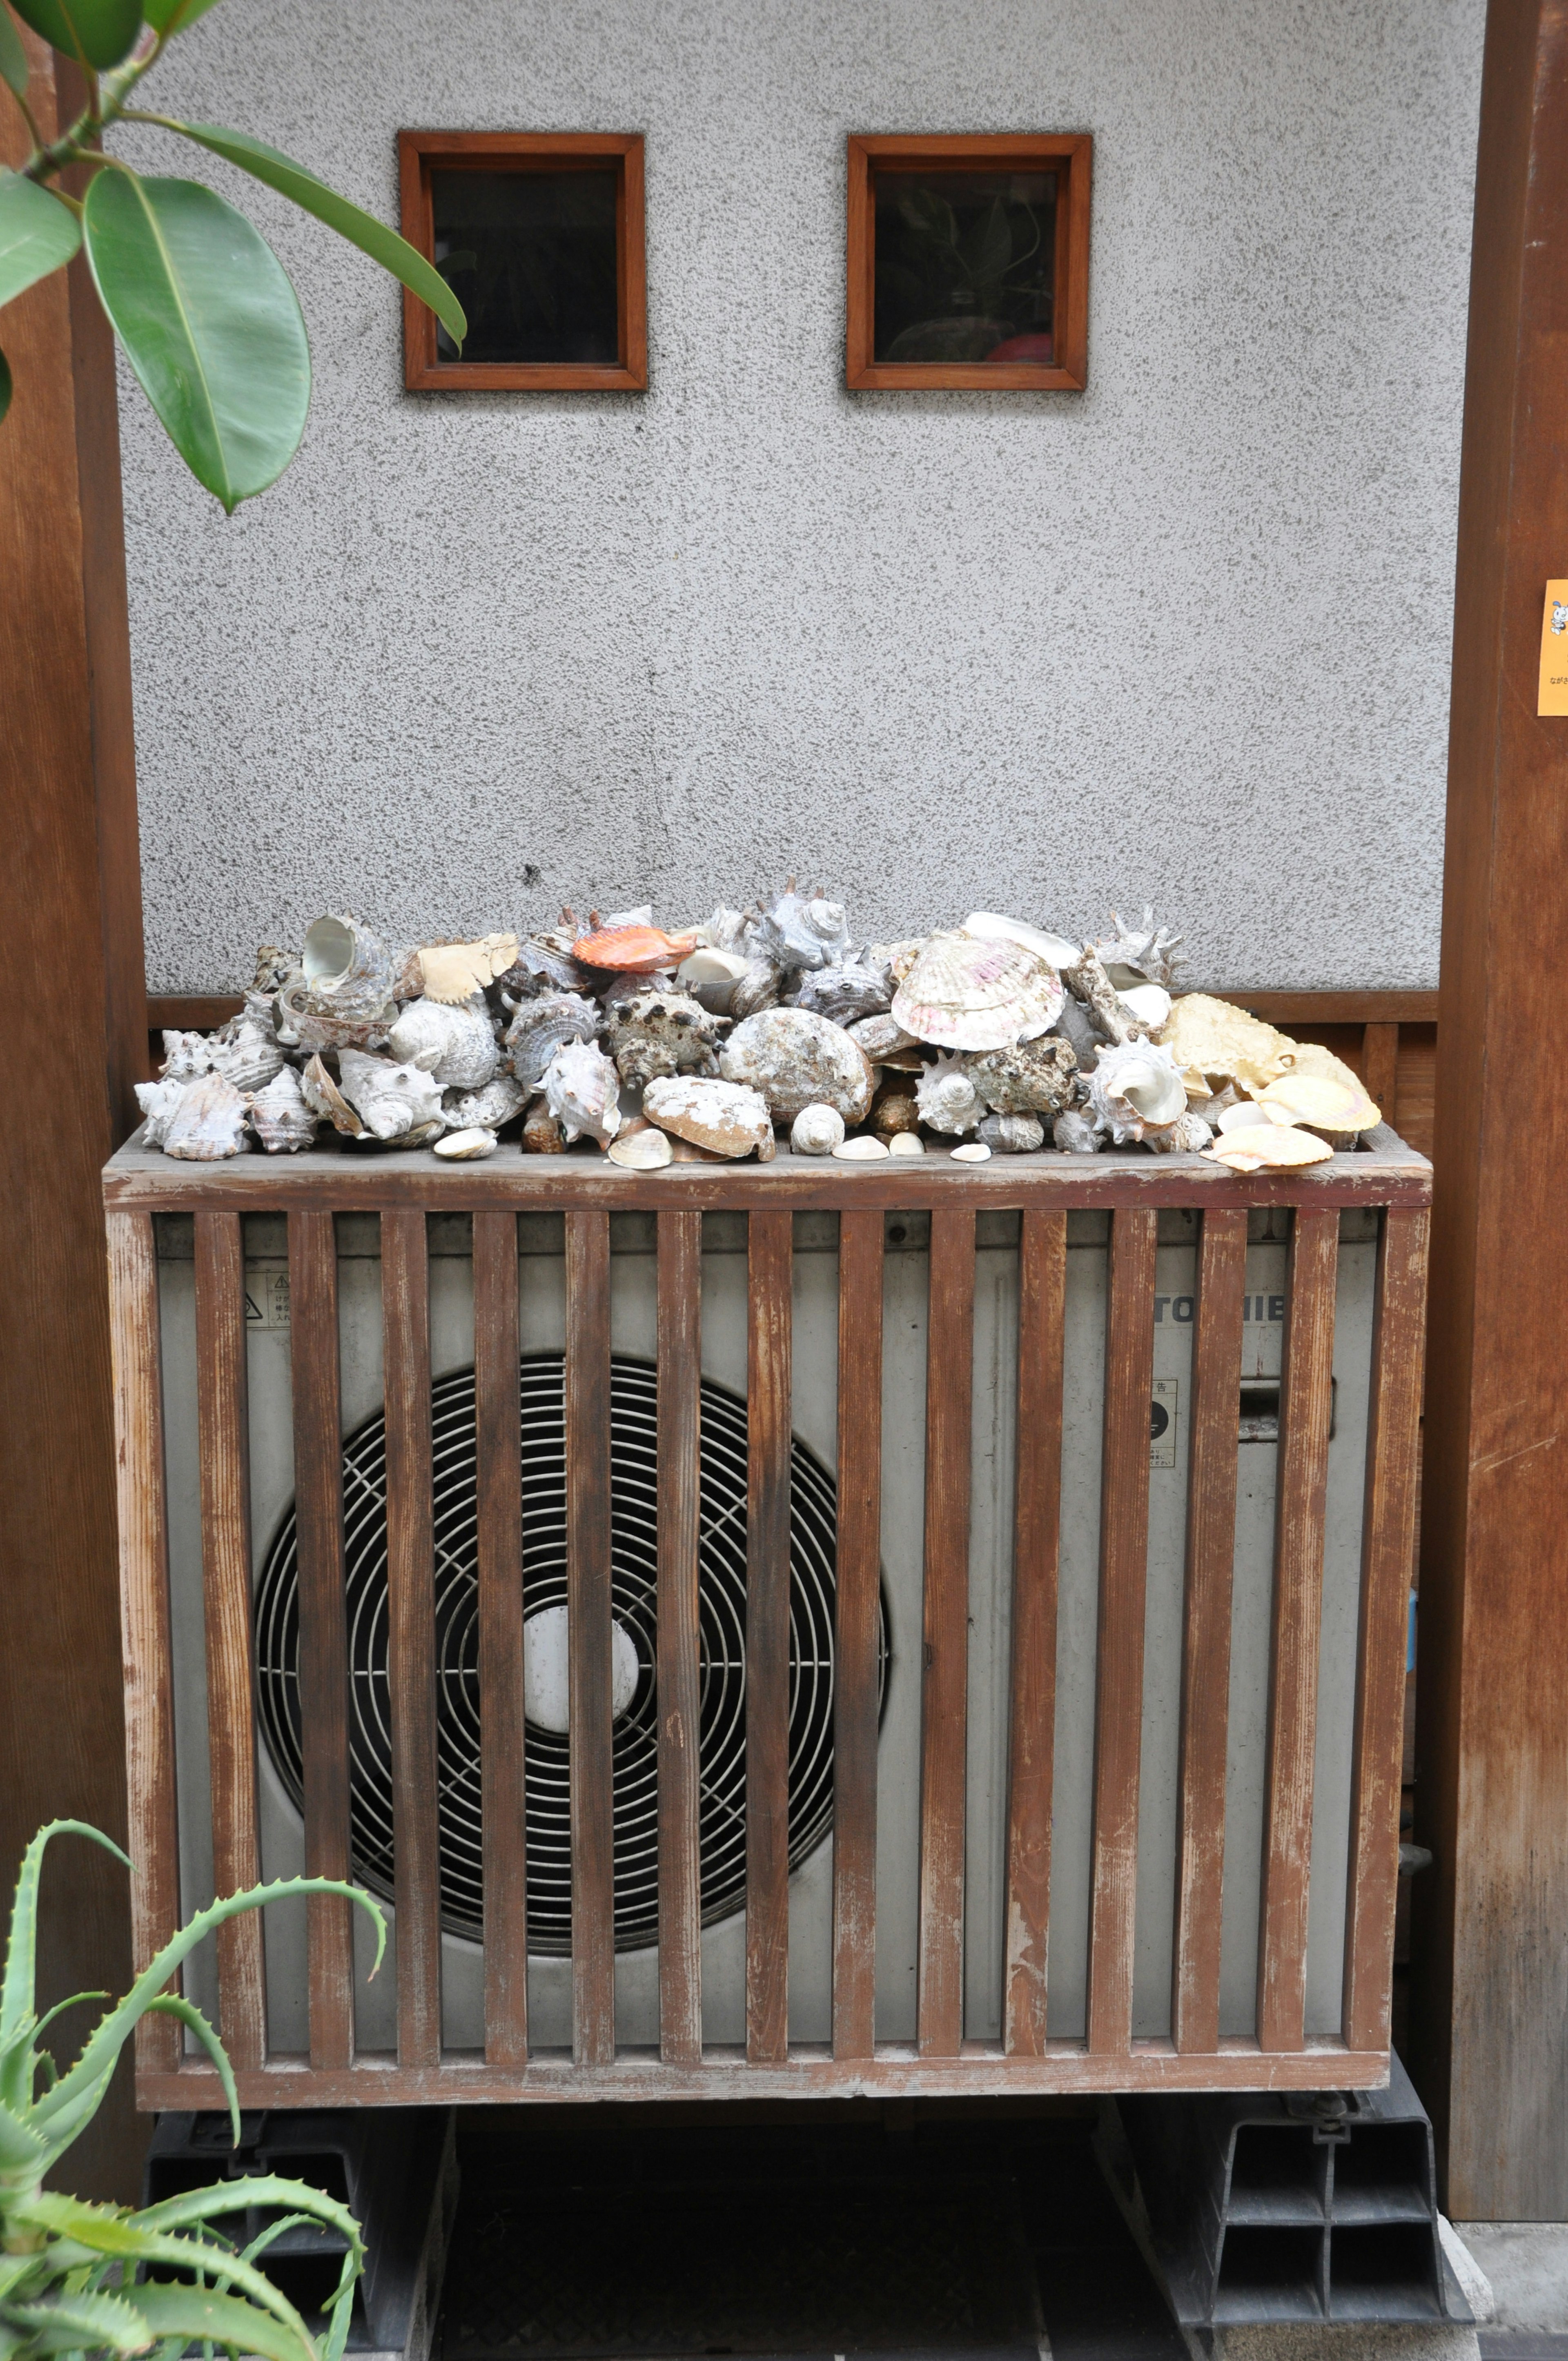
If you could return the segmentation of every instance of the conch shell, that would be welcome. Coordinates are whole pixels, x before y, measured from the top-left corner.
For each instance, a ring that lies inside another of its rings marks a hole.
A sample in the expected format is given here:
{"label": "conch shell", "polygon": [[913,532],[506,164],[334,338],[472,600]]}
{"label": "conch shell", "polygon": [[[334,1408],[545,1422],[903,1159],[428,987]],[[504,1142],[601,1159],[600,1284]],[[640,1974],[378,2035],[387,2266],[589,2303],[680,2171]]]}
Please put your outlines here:
{"label": "conch shell", "polygon": [[1119,991],[1147,983],[1172,987],[1177,969],[1183,963],[1179,954],[1182,938],[1156,924],[1152,906],[1145,906],[1141,926],[1128,927],[1114,909],[1110,913],[1115,934],[1097,941],[1093,947],[1114,988]]}
{"label": "conch shell", "polygon": [[1194,1111],[1188,1110],[1165,1127],[1146,1126],[1143,1143],[1156,1153],[1185,1153],[1201,1152],[1211,1145],[1214,1134],[1209,1123]]}
{"label": "conch shell", "polygon": [[319,1051],[326,1048],[370,1047],[385,1039],[385,1028],[393,1017],[394,963],[378,937],[356,918],[329,914],[316,920],[307,931],[302,952],[302,971],[280,988],[274,1009],[278,1038],[287,1046]]}
{"label": "conch shell", "polygon": [[973,1132],[987,1111],[976,1084],[964,1061],[955,1055],[939,1058],[923,1072],[916,1093],[919,1119],[934,1130],[954,1137]]}
{"label": "conch shell", "polygon": [[339,1057],[341,1095],[361,1118],[367,1135],[383,1143],[445,1126],[441,1088],[434,1076],[416,1064],[389,1060],[345,1049]]}
{"label": "conch shell", "polygon": [[252,1093],[246,1101],[247,1116],[263,1148],[269,1154],[294,1152],[312,1147],[318,1119],[307,1106],[298,1071],[285,1064],[265,1087]]}
{"label": "conch shell", "polygon": [[787,972],[769,960],[757,958],[748,961],[743,972],[731,985],[727,1010],[738,1022],[778,1004]]}
{"label": "conch shell", "polygon": [[1298,1169],[1329,1159],[1334,1152],[1329,1143],[1314,1135],[1294,1127],[1267,1122],[1224,1133],[1213,1147],[1203,1151],[1205,1158],[1238,1172],[1250,1173],[1262,1170]]}
{"label": "conch shell", "polygon": [[1298,1050],[1287,1036],[1228,1003],[1204,994],[1190,994],[1178,998],[1157,1038],[1171,1053],[1182,1071],[1189,1101],[1200,1105],[1232,1082],[1251,1093],[1261,1091],[1294,1065]]}
{"label": "conch shell", "polygon": [[718,1071],[716,1046],[722,1028],[719,1020],[689,995],[642,985],[617,1003],[609,1013],[608,1048],[623,1084],[642,1088],[650,1082],[683,1071],[714,1074]]}
{"label": "conch shell", "polygon": [[549,1112],[560,1121],[567,1143],[586,1135],[592,1137],[601,1148],[607,1147],[620,1128],[619,1078],[612,1063],[589,1041],[574,1038],[562,1044],[542,1079]]}
{"label": "conch shell", "polygon": [[444,1095],[444,1110],[447,1123],[455,1129],[479,1128],[495,1131],[523,1111],[529,1095],[510,1071],[501,1071],[477,1091],[463,1091],[448,1087]]}
{"label": "conch shell", "polygon": [[747,973],[751,962],[742,952],[700,943],[676,969],[676,983],[714,1014],[730,1014],[731,998],[737,984]]}
{"label": "conch shell", "polygon": [[972,1056],[966,1060],[966,1071],[986,1105],[997,1114],[1012,1115],[1054,1115],[1073,1104],[1078,1062],[1071,1046],[1058,1036],[1047,1036],[1005,1049]]}
{"label": "conch shell", "polygon": [[816,969],[848,958],[851,949],[844,906],[817,894],[809,897],[796,893],[791,877],[784,893],[755,919],[750,930],[750,942],[756,954],[786,970]]}
{"label": "conch shell", "polygon": [[768,1104],[757,1091],[731,1082],[690,1076],[659,1079],[649,1085],[643,1098],[643,1112],[653,1124],[696,1147],[726,1158],[741,1158],[756,1150],[763,1160],[770,1159],[775,1148]]}
{"label": "conch shell", "polygon": [[475,941],[422,946],[416,954],[424,996],[439,1004],[463,1004],[507,973],[518,961],[521,947],[517,934],[512,932],[491,934]]}
{"label": "conch shell", "polygon": [[500,1053],[484,999],[477,991],[459,1004],[433,995],[410,1002],[399,1014],[387,1037],[387,1047],[396,1060],[419,1064],[444,1089],[479,1089],[492,1079],[500,1061]]}
{"label": "conch shell", "polygon": [[1089,1084],[1089,1112],[1099,1127],[1108,1132],[1114,1145],[1142,1142],[1148,1131],[1169,1126],[1187,1112],[1187,1096],[1180,1072],[1168,1050],[1148,1042],[1132,1042],[1103,1050]]}
{"label": "conch shell", "polygon": [[615,926],[578,939],[573,945],[573,956],[579,961],[593,968],[628,974],[645,974],[675,967],[697,944],[697,930],[693,928],[679,936],[671,936],[650,925]]}
{"label": "conch shell", "polygon": [[834,1107],[847,1124],[861,1123],[870,1111],[876,1078],[863,1052],[842,1028],[806,1010],[781,1006],[759,1013],[737,1026],[720,1054],[719,1066],[725,1080],[760,1092],[774,1119],[789,1123],[807,1106],[822,1103]]}
{"label": "conch shell", "polygon": [[163,1081],[137,1086],[137,1095],[146,1121],[146,1145],[162,1148],[166,1154],[180,1160],[218,1161],[240,1154],[245,1143],[246,1112],[242,1095],[223,1076],[210,1071],[193,1079]]}
{"label": "conch shell", "polygon": [[1057,1117],[1052,1129],[1053,1144],[1059,1152],[1091,1156],[1098,1152],[1103,1144],[1103,1136],[1091,1117],[1081,1110],[1069,1108]]}
{"label": "conch shell", "polygon": [[208,1039],[207,1057],[212,1070],[222,1074],[242,1095],[259,1092],[277,1076],[285,1064],[284,1051],[275,1037],[270,1002],[263,994],[247,993],[241,1015],[232,1018]]}
{"label": "conch shell", "polygon": [[1007,939],[982,940],[949,929],[928,938],[892,1001],[892,1013],[903,1028],[923,1041],[955,1049],[985,1051],[1039,1037],[1054,1024],[1063,1004],[1063,987],[1055,971],[1038,954]]}
{"label": "conch shell", "polygon": [[834,1108],[823,1104],[814,1104],[803,1109],[795,1118],[791,1127],[790,1143],[793,1153],[812,1156],[831,1155],[845,1140],[845,1126],[841,1115]]}
{"label": "conch shell", "polygon": [[594,1040],[603,1022],[600,1011],[594,1003],[574,993],[550,993],[520,1005],[504,1037],[515,1079],[528,1092],[541,1088],[543,1075],[563,1046],[570,1040]]}
{"label": "conch shell", "polygon": [[979,1125],[977,1137],[981,1142],[996,1154],[1027,1153],[1040,1149],[1044,1144],[1045,1127],[1035,1115],[992,1113],[985,1116]]}
{"label": "conch shell", "polygon": [[791,1005],[821,1016],[840,1026],[889,1010],[895,984],[887,968],[871,963],[863,957],[802,972]]}

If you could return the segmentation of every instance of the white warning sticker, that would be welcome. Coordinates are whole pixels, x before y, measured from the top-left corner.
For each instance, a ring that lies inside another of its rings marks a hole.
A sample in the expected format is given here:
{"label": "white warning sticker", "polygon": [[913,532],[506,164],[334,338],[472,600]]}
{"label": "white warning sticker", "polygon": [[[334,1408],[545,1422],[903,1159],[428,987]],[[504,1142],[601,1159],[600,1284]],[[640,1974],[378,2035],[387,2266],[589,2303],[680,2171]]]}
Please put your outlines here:
{"label": "white warning sticker", "polygon": [[287,1263],[247,1262],[246,1268],[246,1320],[247,1328],[288,1329],[290,1325],[290,1282]]}

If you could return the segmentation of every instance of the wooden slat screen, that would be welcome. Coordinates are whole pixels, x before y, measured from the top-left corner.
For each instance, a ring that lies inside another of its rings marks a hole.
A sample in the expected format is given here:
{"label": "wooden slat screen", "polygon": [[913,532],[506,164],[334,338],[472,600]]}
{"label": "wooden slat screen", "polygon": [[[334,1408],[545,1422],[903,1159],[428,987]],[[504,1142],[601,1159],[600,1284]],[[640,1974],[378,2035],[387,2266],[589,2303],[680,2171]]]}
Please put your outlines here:
{"label": "wooden slat screen", "polygon": [[569,1653],[569,1770],[571,1796],[574,2059],[581,2067],[609,2064],[615,2048],[612,1741],[609,1234],[608,1213],[576,1211],[566,1215],[567,1342],[565,1377]]}
{"label": "wooden slat screen", "polygon": [[922,2057],[958,2058],[962,2039],[970,1510],[976,1216],[970,1209],[944,1210],[932,1214],[927,1337],[917,2015],[917,2042]]}
{"label": "wooden slat screen", "polygon": [[487,2060],[512,2068],[524,2065],[528,2056],[523,1597],[517,1219],[510,1211],[479,1211],[474,1215],[473,1235],[479,1668],[482,1704],[481,1798],[485,1907],[485,2048]]}
{"label": "wooden slat screen", "polygon": [[874,2047],[877,1784],[881,1549],[883,1224],[880,1213],[846,1211],[840,1218],[838,1342],[838,1502],[834,1733],[833,2053],[838,2059],[870,2059]]}
{"label": "wooden slat screen", "polygon": [[748,1219],[748,1499],[746,1642],[746,2037],[748,2059],[756,2064],[781,2060],[787,2050],[790,1461],[792,1422],[792,1218],[786,1211],[752,1213]]}
{"label": "wooden slat screen", "polygon": [[699,1521],[701,1215],[672,1211],[658,1216],[658,1420],[659,1497],[657,1634],[659,1828],[659,1960],[661,2055],[666,2062],[690,2065],[699,2061],[702,2048],[699,1841],[700,1764]]}

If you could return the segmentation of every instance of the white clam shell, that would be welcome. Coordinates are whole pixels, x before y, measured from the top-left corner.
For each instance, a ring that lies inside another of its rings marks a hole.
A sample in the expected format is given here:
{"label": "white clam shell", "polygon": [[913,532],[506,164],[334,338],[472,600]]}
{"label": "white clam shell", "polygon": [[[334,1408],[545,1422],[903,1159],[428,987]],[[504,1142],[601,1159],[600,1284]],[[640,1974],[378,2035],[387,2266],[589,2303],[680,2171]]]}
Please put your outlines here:
{"label": "white clam shell", "polygon": [[992,1153],[990,1147],[977,1140],[964,1143],[949,1151],[951,1159],[976,1163],[990,1159]]}
{"label": "white clam shell", "polygon": [[962,933],[980,939],[1011,939],[1036,952],[1058,971],[1076,963],[1080,956],[1081,945],[1067,938],[994,913],[971,911],[961,922]]}
{"label": "white clam shell", "polygon": [[837,1160],[849,1161],[873,1161],[886,1159],[891,1152],[887,1145],[872,1136],[860,1135],[844,1140],[830,1152]]}
{"label": "white clam shell", "polygon": [[433,1154],[446,1160],[479,1160],[494,1153],[499,1143],[494,1133],[484,1127],[473,1126],[449,1133],[433,1143]]}
{"label": "white clam shell", "polygon": [[623,1169],[639,1171],[659,1170],[672,1163],[674,1153],[670,1137],[663,1129],[652,1126],[633,1133],[621,1135],[612,1140],[607,1152],[610,1161]]}
{"label": "white clam shell", "polygon": [[1059,1014],[1066,993],[1057,972],[1036,952],[1007,938],[983,939],[948,930],[928,938],[893,999],[892,1013],[903,1028],[927,1043],[961,1050],[996,1050],[1046,1033]]}
{"label": "white clam shell", "polygon": [[1122,1005],[1136,1021],[1153,1032],[1157,1032],[1169,1016],[1173,1004],[1170,994],[1161,984],[1145,983],[1120,990],[1117,994]]}
{"label": "white clam shell", "polygon": [[1264,1108],[1251,1101],[1232,1104],[1219,1114],[1215,1127],[1220,1134],[1227,1136],[1238,1131],[1254,1127],[1271,1119]]}
{"label": "white clam shell", "polygon": [[797,1154],[817,1156],[829,1155],[844,1142],[845,1122],[836,1108],[821,1104],[814,1104],[804,1108],[793,1122],[790,1137],[791,1150]]}
{"label": "white clam shell", "polygon": [[736,985],[746,973],[751,963],[744,954],[734,950],[702,945],[686,957],[676,969],[676,980],[714,1014],[728,1014]]}
{"label": "white clam shell", "polygon": [[761,1093],[775,1120],[790,1122],[807,1106],[821,1103],[834,1107],[848,1124],[861,1122],[869,1112],[875,1087],[875,1074],[863,1051],[840,1027],[807,1010],[780,1006],[762,1011],[737,1025],[720,1053],[719,1065],[724,1079]]}
{"label": "white clam shell", "polygon": [[906,1158],[922,1156],[926,1153],[925,1145],[916,1132],[900,1132],[893,1136],[888,1143],[890,1156]]}

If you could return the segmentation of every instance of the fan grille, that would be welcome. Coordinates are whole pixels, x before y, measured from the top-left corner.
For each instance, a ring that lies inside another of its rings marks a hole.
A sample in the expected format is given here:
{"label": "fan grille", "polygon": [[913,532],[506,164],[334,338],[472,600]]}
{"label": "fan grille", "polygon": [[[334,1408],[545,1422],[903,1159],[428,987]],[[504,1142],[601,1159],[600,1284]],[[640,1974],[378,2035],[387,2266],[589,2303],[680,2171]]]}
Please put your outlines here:
{"label": "fan grille", "polygon": [[[701,1382],[699,1594],[701,1901],[705,1925],[742,1906],[745,1884],[745,1607],[747,1522],[747,1416],[745,1400],[710,1379]],[[612,1731],[615,1940],[618,1950],[649,1946],[657,1937],[657,1773],[654,1671],[657,1554],[656,1372],[649,1362],[616,1356],[611,1366],[612,1611],[637,1650],[637,1687]],[[479,1940],[483,1924],[475,1380],[471,1368],[441,1378],[433,1389],[441,1914],[446,1932]],[[393,1895],[384,1418],[378,1413],[346,1438],[342,1461],[351,1716],[351,1850],[356,1875],[385,1899]],[[831,1827],[836,1491],[831,1475],[797,1438],[792,1441],[789,1741],[789,1862],[795,1869]],[[566,1601],[564,1355],[527,1356],[520,1365],[525,1617]],[[258,1713],[268,1752],[291,1800],[302,1806],[297,1531],[291,1509],[267,1555],[256,1598]],[[570,1955],[570,1827],[567,1736],[529,1723],[525,1752],[528,1936],[531,1953]],[[883,1675],[887,1662],[885,1609],[880,1629]]]}

